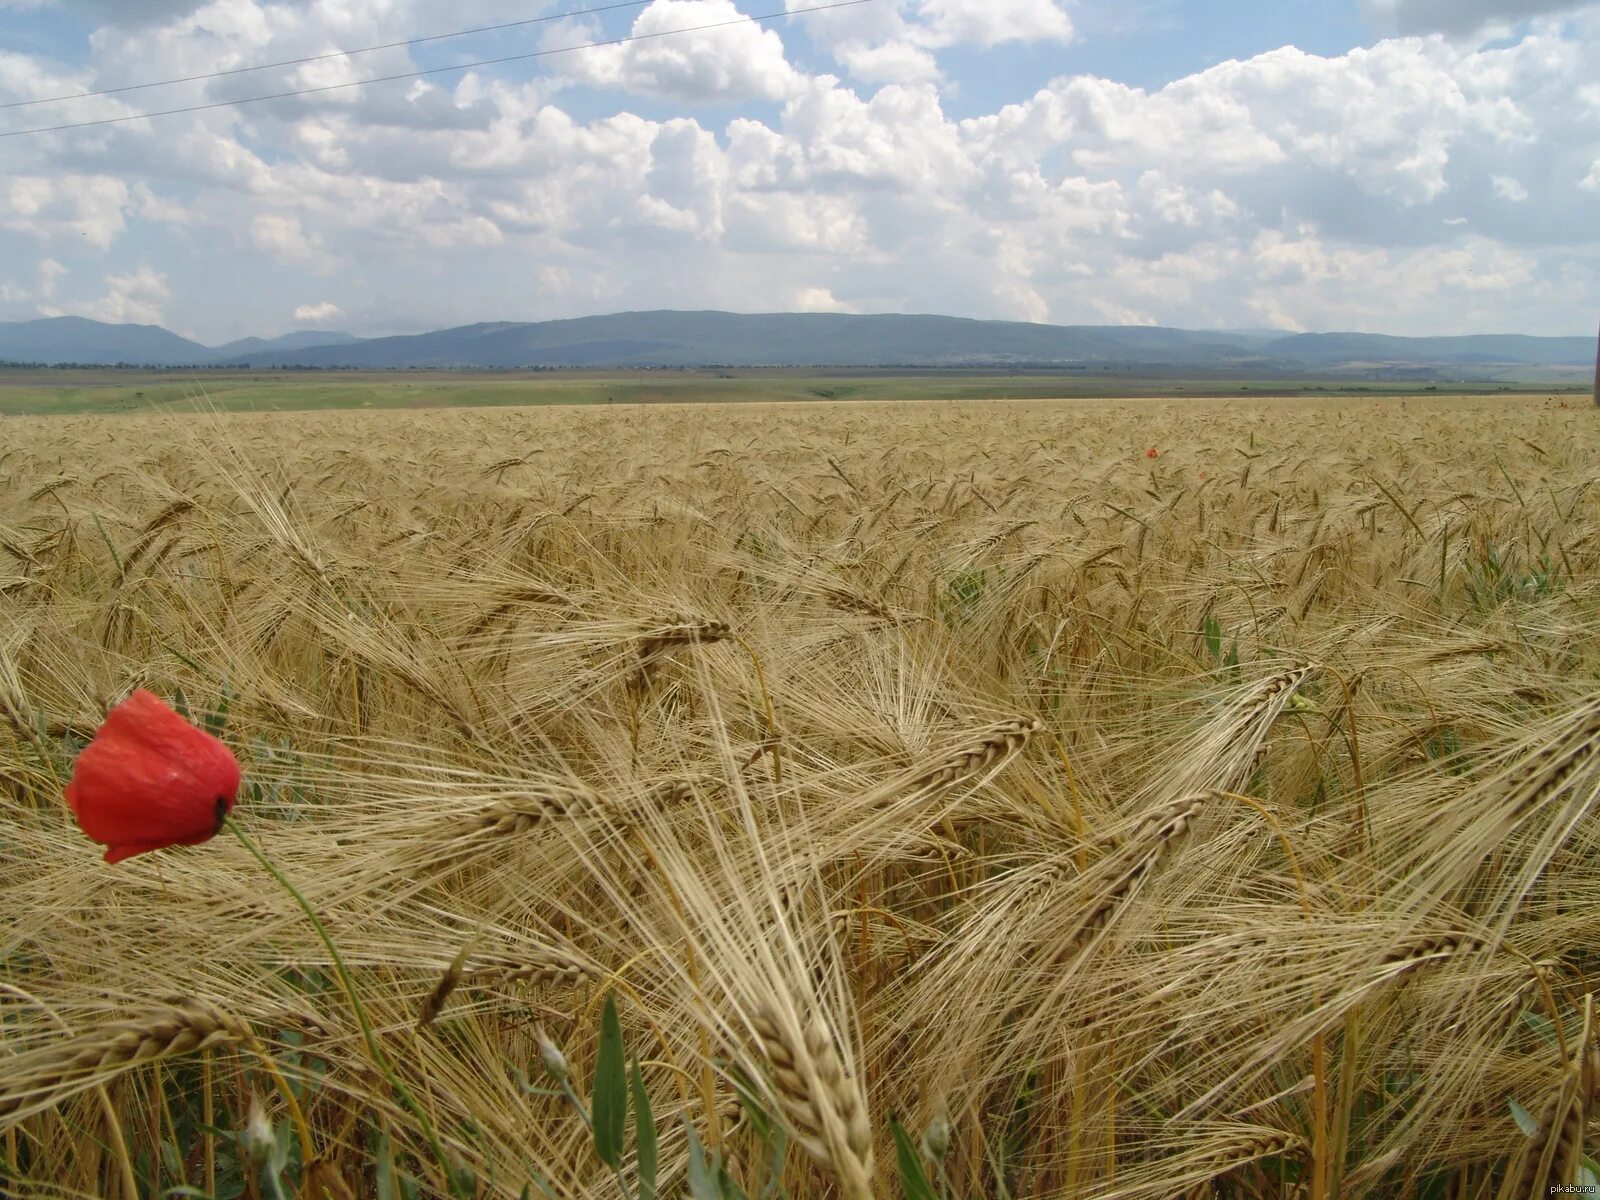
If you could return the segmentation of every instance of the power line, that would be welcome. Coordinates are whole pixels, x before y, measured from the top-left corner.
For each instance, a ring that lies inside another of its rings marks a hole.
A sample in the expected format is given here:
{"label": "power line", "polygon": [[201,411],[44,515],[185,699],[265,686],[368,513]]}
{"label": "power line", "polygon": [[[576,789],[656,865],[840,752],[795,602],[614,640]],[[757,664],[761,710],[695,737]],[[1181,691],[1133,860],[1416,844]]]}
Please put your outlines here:
{"label": "power line", "polygon": [[589,49],[609,47],[749,23],[759,23],[802,14],[859,6],[875,0],[835,0],[825,4],[736,18],[689,27],[626,36],[565,47],[530,52],[452,65],[379,76],[372,78],[121,116],[17,130],[0,131],[0,138],[64,131],[209,110],[363,86],[375,83],[410,79],[507,63],[542,58]]}
{"label": "power line", "polygon": [[264,70],[301,65],[325,60],[475,35],[570,18],[644,6],[653,0],[625,0],[621,2],[586,9],[574,10],[446,33],[423,36],[378,45],[349,49],[342,49],[312,56],[84,92],[0,103],[0,110],[82,99],[218,78]]}

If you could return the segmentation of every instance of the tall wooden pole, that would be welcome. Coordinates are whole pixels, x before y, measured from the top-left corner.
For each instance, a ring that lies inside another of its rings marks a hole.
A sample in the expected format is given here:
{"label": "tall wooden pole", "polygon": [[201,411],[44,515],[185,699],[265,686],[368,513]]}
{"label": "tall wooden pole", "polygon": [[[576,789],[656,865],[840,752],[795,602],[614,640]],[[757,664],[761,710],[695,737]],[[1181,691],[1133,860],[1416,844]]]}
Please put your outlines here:
{"label": "tall wooden pole", "polygon": [[1600,338],[1597,338],[1597,349],[1596,366],[1593,396],[1593,402],[1596,407],[1600,407]]}

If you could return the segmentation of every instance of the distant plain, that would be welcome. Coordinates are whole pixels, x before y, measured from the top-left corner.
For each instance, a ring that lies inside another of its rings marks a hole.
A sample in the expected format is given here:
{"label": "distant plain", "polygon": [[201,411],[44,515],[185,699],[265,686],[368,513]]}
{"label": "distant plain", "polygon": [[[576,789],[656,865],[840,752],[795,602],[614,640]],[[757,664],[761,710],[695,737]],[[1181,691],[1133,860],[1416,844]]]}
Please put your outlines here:
{"label": "distant plain", "polygon": [[1419,394],[1577,394],[1586,389],[1568,384],[1433,383],[1388,379],[1210,376],[1151,373],[846,369],[819,371],[813,369],[470,371],[419,370],[391,371],[161,370],[97,368],[0,368],[0,415],[88,415],[183,410],[196,406],[225,412],[629,404],[1024,399],[1183,396]]}

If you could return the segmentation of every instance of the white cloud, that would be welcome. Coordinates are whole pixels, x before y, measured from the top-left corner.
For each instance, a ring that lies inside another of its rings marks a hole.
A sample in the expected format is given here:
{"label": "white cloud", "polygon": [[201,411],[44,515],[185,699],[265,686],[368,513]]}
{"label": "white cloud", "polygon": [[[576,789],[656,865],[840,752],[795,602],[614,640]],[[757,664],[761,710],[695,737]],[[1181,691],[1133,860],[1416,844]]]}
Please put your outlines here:
{"label": "white cloud", "polygon": [[162,321],[165,306],[171,295],[165,275],[142,263],[137,269],[125,275],[106,275],[104,281],[108,290],[99,300],[65,306],[65,311],[111,323],[157,324]]}
{"label": "white cloud", "polygon": [[316,325],[323,325],[342,317],[342,312],[338,305],[330,301],[323,301],[318,303],[301,305],[294,308],[293,317],[295,322]]}
{"label": "white cloud", "polygon": [[55,293],[60,282],[69,271],[61,263],[46,256],[38,263],[35,274],[36,283],[32,289],[14,279],[0,279],[0,304],[25,304],[32,301],[36,307],[45,308]]}
{"label": "white cloud", "polygon": [[184,205],[167,196],[159,195],[145,183],[137,183],[132,191],[133,210],[141,220],[172,225],[184,225],[192,219],[192,215]]}
{"label": "white cloud", "polygon": [[810,286],[798,289],[792,295],[788,310],[804,312],[843,313],[859,312],[856,307],[842,302],[835,297],[830,289],[825,287]]}
{"label": "white cloud", "polygon": [[337,264],[326,251],[319,236],[306,234],[297,215],[276,212],[260,213],[252,220],[250,233],[253,244],[280,262],[287,264],[310,266],[316,274],[328,274]]}
{"label": "white cloud", "polygon": [[1502,199],[1515,203],[1519,203],[1528,199],[1530,193],[1519,181],[1512,177],[1501,175],[1492,175],[1490,181],[1494,194]]}
{"label": "white cloud", "polygon": [[[332,302],[303,302],[307,272],[337,273],[341,325],[364,332],[646,307],[928,311],[1067,322],[1121,320],[1199,326],[1566,329],[1575,306],[1600,303],[1593,202],[1600,189],[1600,86],[1593,82],[1594,15],[1540,23],[1511,45],[1408,37],[1325,57],[1287,47],[1145,89],[1090,75],[1063,76],[1019,100],[957,121],[937,76],[947,48],[998,36],[979,0],[889,0],[833,13],[810,32],[851,74],[805,76],[772,28],[729,27],[736,54],[669,37],[580,69],[653,97],[637,112],[623,95],[565,101],[574,76],[520,82],[473,72],[452,83],[377,88],[10,142],[0,188],[0,248],[12,303],[83,301],[63,277],[52,299],[14,262],[59,261],[76,284],[116,265],[96,312],[166,312],[211,340],[274,329],[286,314]],[[98,31],[87,62],[61,67],[23,54],[0,55],[0,96],[116,82],[127,61],[164,61],[177,73],[320,52],[427,24],[422,0],[217,1],[168,20]],[[1013,27],[1035,39],[1071,37],[1060,3],[1008,4]],[[656,0],[653,21],[699,13],[734,11],[729,0]],[[663,98],[715,99],[738,115],[714,122]],[[121,264],[143,262],[162,292]],[[403,49],[374,57],[394,66],[411,62]],[[239,82],[217,81],[202,94],[227,95]]]}
{"label": "white cloud", "polygon": [[1074,28],[1067,14],[1055,0],[923,0],[916,16],[925,32],[917,34],[927,45],[942,46],[961,44],[992,46],[1006,41],[1071,40]]}
{"label": "white cloud", "polygon": [[125,227],[124,213],[129,201],[129,190],[122,180],[106,175],[44,174],[17,174],[8,180],[0,179],[0,227],[29,235],[43,242],[82,242],[102,251],[109,247]]}
{"label": "white cloud", "polygon": [[58,285],[69,272],[64,265],[52,258],[46,257],[39,262],[37,270],[37,294],[41,300],[49,300],[55,295]]}
{"label": "white cloud", "polygon": [[935,55],[929,50],[903,38],[879,43],[845,42],[833,48],[834,57],[852,78],[867,83],[903,82],[908,83],[934,82],[942,77]]}
{"label": "white cloud", "polygon": [[[886,3],[800,16],[813,40],[825,48],[852,77],[867,82],[925,82],[941,77],[935,53],[959,45],[990,47],[1008,42],[1070,41],[1074,34],[1072,21],[1059,0],[892,0]],[[790,11],[813,6],[807,0],[785,0]]]}
{"label": "white cloud", "polygon": [[[636,17],[630,33],[637,40],[621,45],[603,46],[562,57],[561,66],[571,79],[591,86],[613,88],[694,103],[720,103],[751,99],[779,100],[795,92],[801,77],[787,60],[779,34],[746,20],[731,0],[655,0]],[[572,27],[546,37],[546,49],[580,44]],[[735,23],[667,36],[662,35],[725,22]]]}

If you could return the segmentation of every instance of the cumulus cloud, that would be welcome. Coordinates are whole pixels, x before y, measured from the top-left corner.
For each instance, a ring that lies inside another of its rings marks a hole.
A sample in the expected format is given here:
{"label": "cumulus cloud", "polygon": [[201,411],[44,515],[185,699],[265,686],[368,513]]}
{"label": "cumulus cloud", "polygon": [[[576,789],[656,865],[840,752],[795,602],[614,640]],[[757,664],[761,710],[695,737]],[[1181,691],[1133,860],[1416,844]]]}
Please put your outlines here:
{"label": "cumulus cloud", "polygon": [[311,264],[325,268],[329,266],[318,238],[307,236],[297,216],[283,213],[262,213],[253,219],[250,230],[251,240],[257,248],[265,251],[281,262],[298,265]]}
{"label": "cumulus cloud", "polygon": [[54,296],[60,282],[69,273],[67,268],[57,260],[47,257],[39,262],[37,270],[37,294],[41,300],[48,300]]}
{"label": "cumulus cloud", "polygon": [[1053,0],[922,0],[913,23],[914,36],[933,46],[968,44],[991,46],[1007,41],[1069,40],[1074,30],[1066,12]]}
{"label": "cumulus cloud", "polygon": [[[778,100],[792,94],[801,78],[787,59],[779,33],[746,20],[731,0],[655,0],[636,17],[629,34],[638,40],[619,45],[601,46],[565,57],[561,65],[571,79],[591,86],[613,88],[692,103],[720,103],[752,99]],[[570,28],[546,37],[547,50],[579,44]],[[697,28],[727,22],[719,28]]]}
{"label": "cumulus cloud", "polygon": [[313,304],[304,304],[296,307],[293,312],[293,320],[298,323],[317,325],[327,324],[343,316],[338,305],[330,301],[323,301]]}
{"label": "cumulus cloud", "polygon": [[823,287],[811,286],[800,288],[792,294],[790,310],[801,312],[846,313],[860,311],[855,306],[844,303],[837,299],[829,288]]}
{"label": "cumulus cloud", "polygon": [[1490,180],[1493,191],[1499,198],[1515,203],[1519,203],[1528,199],[1530,193],[1517,179],[1502,175],[1492,175]]}
{"label": "cumulus cloud", "polygon": [[65,311],[111,323],[156,324],[161,322],[166,304],[171,294],[164,275],[143,263],[133,271],[124,275],[106,275],[104,280],[107,290],[99,300],[66,306]]}
{"label": "cumulus cloud", "polygon": [[[1007,42],[1070,41],[1074,33],[1072,21],[1059,0],[893,0],[889,3],[801,16],[810,34],[851,76],[864,82],[924,82],[941,78],[936,52],[958,45],[990,47]],[[809,0],[786,0],[789,11],[810,7]]]}
{"label": "cumulus cloud", "polygon": [[1377,28],[1386,32],[1409,34],[1437,32],[1457,35],[1474,33],[1491,24],[1512,24],[1538,16],[1585,7],[1595,0],[1361,0],[1361,8]]}
{"label": "cumulus cloud", "polygon": [[[1565,330],[1575,303],[1600,302],[1593,206],[1600,184],[1600,92],[1593,80],[1593,18],[1539,23],[1510,45],[1408,37],[1325,57],[1286,47],[1145,89],[1092,75],[1068,76],[963,120],[952,117],[937,78],[944,48],[1000,36],[993,2],[903,0],[839,10],[822,47],[848,66],[841,77],[803,73],[772,28],[731,26],[732,53],[669,37],[653,43],[664,56],[614,55],[583,66],[595,81],[660,97],[715,99],[738,114],[715,122],[682,105],[562,99],[573,77],[522,81],[472,73],[448,84],[355,90],[337,102],[315,97],[10,142],[0,189],[0,261],[64,263],[73,282],[101,277],[106,253],[118,256],[102,298],[77,305],[101,313],[166,311],[207,338],[270,331],[288,314],[366,332],[647,307],[948,312],[1035,320],[1376,328],[1412,333],[1473,327]],[[377,5],[221,0],[172,19],[98,34],[86,62],[63,67],[15,53],[0,62],[0,95],[22,78],[60,91],[111,80],[125,53],[194,70],[383,40]],[[1059,41],[1073,35],[1059,2],[1006,0],[1012,29]],[[307,272],[338,272],[344,312],[307,316],[332,301],[304,302]],[[731,0],[655,0],[651,20],[731,11]],[[393,28],[426,26],[422,0],[385,0]],[[23,268],[9,268],[5,296],[40,299],[39,287]],[[226,273],[180,269],[192,261],[228,262]],[[80,300],[63,277],[53,304]]]}
{"label": "cumulus cloud", "polygon": [[65,175],[17,174],[8,181],[0,181],[0,228],[30,235],[44,243],[81,242],[104,251],[125,228],[125,213],[130,193],[124,181],[107,175]]}

